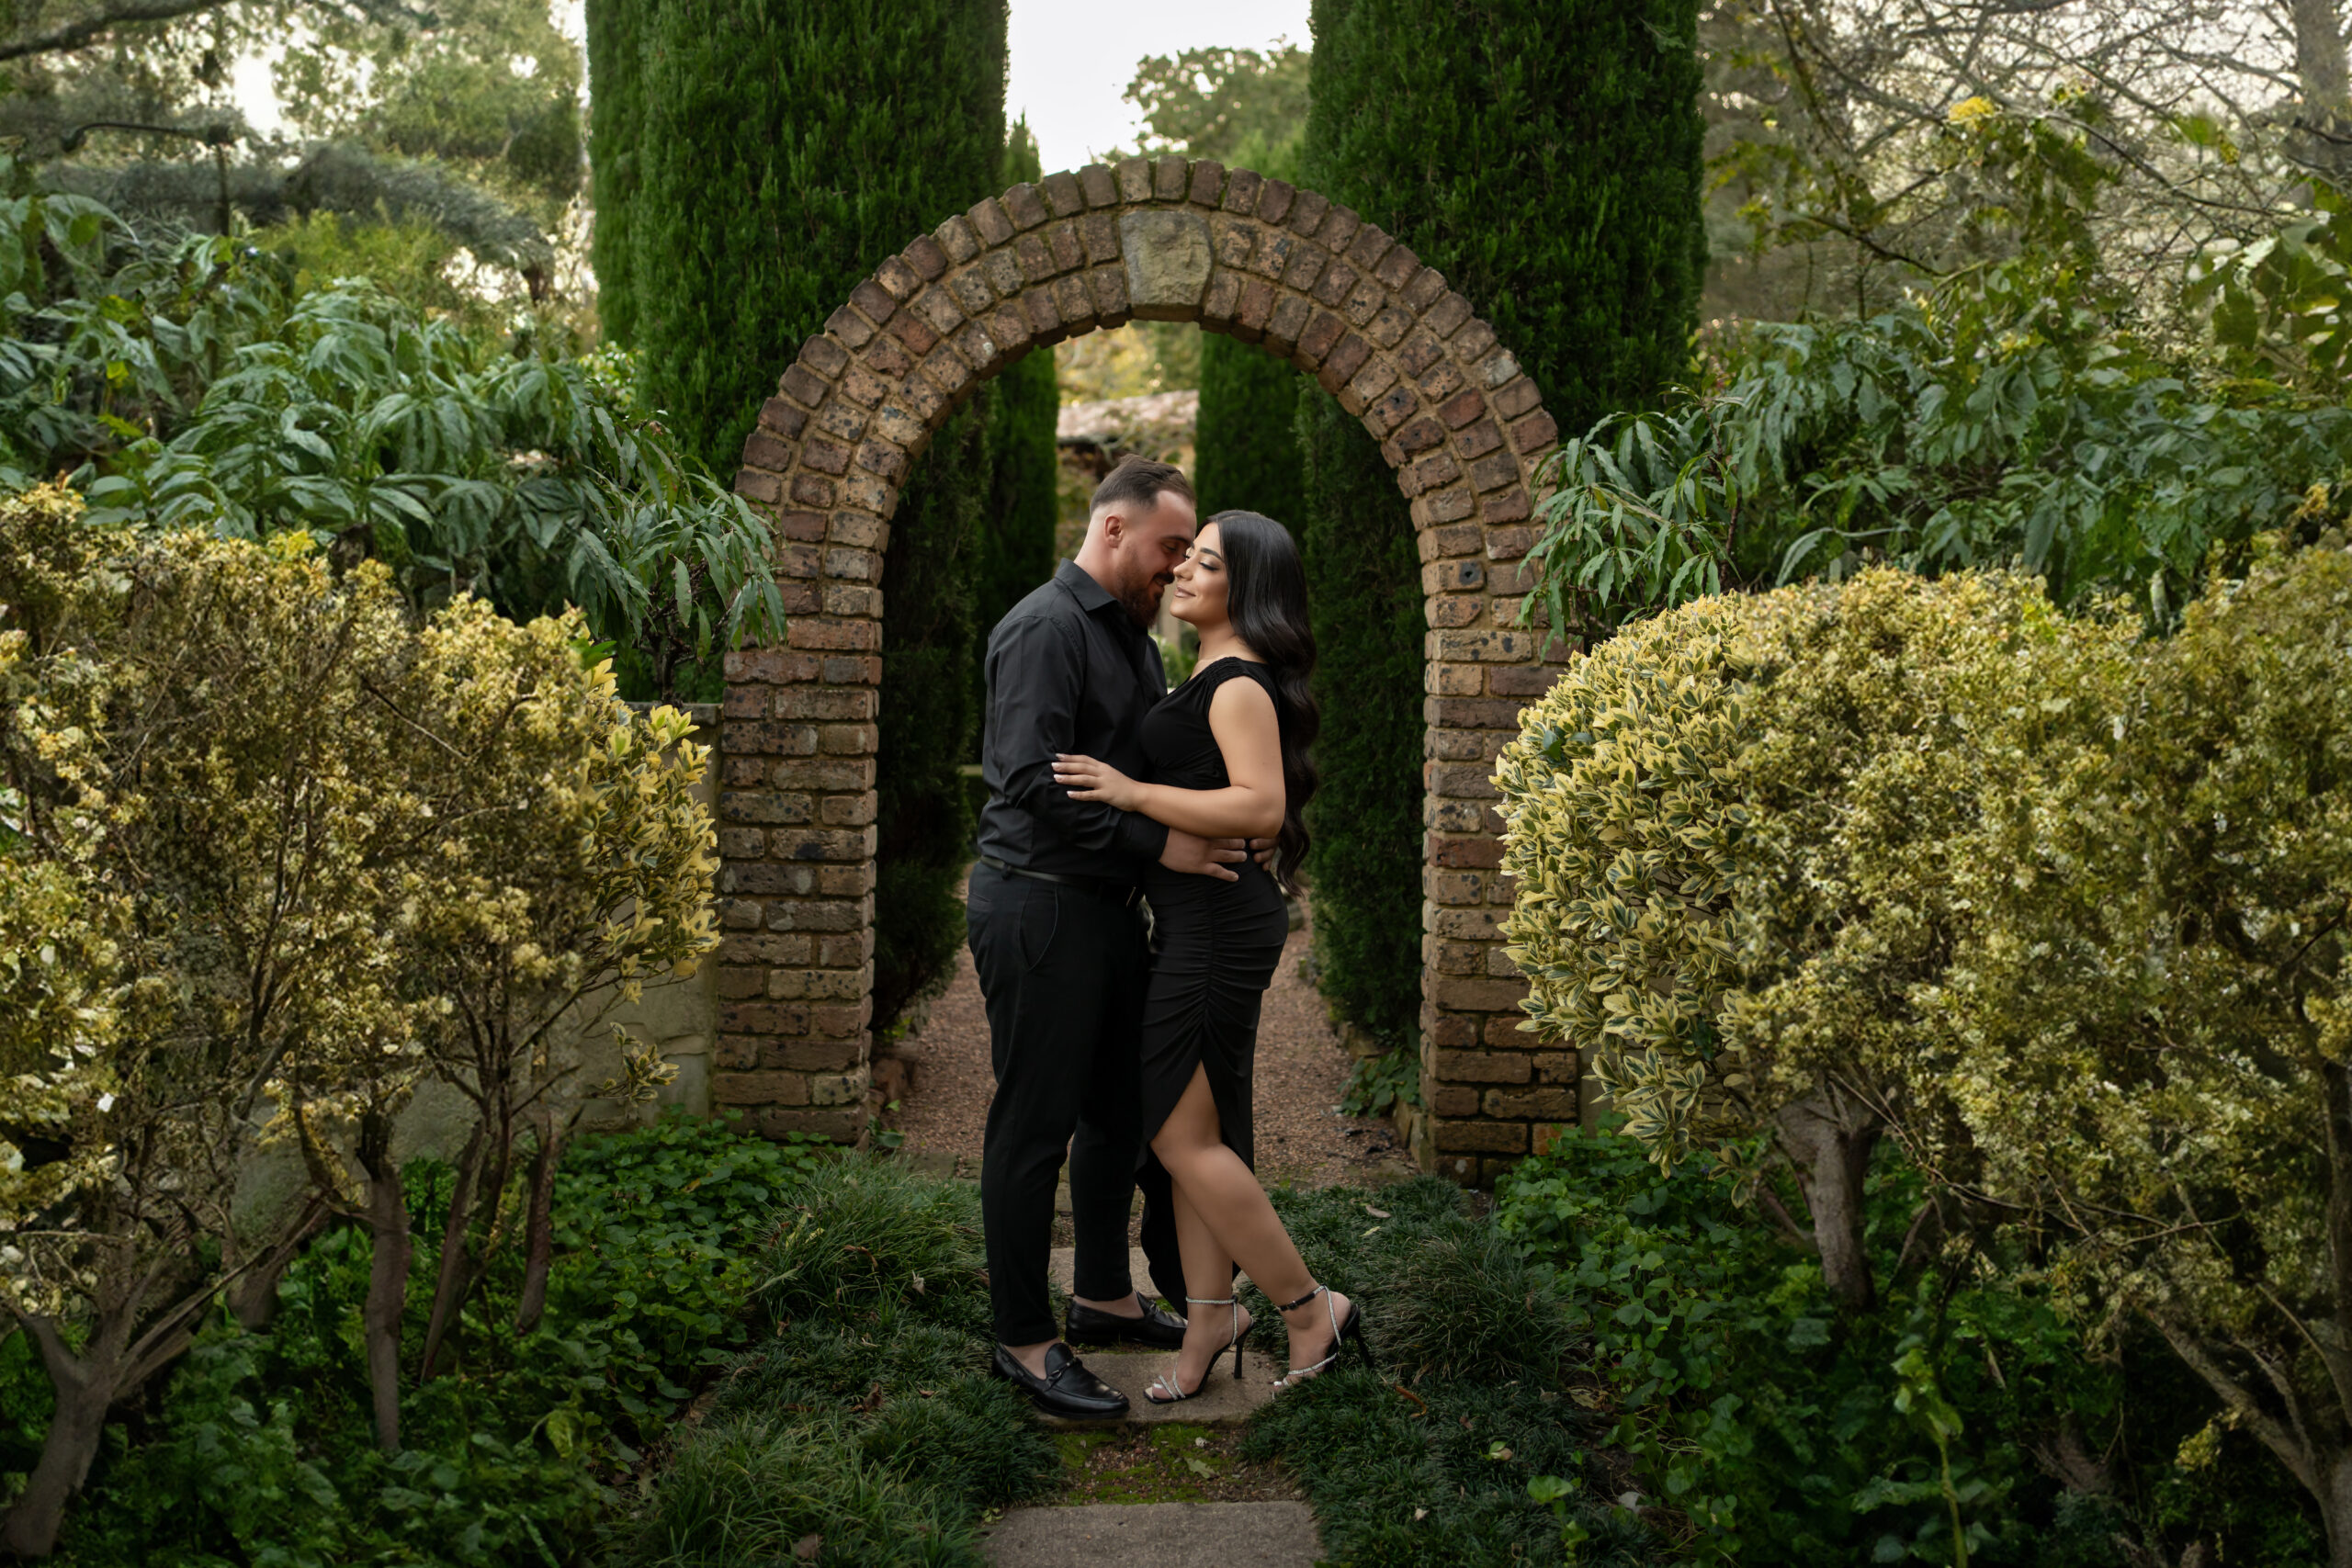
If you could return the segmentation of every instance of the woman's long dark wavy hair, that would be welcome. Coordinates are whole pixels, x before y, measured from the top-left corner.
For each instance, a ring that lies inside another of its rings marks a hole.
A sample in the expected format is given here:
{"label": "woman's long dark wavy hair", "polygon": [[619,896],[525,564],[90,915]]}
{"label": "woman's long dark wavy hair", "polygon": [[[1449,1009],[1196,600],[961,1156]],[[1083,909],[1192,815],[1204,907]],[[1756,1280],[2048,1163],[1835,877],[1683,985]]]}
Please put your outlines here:
{"label": "woman's long dark wavy hair", "polygon": [[1227,615],[1235,632],[1267,665],[1276,687],[1285,799],[1284,818],[1278,837],[1274,873],[1284,891],[1293,892],[1310,843],[1303,812],[1318,782],[1310,750],[1319,731],[1319,711],[1309,684],[1317,652],[1309,621],[1304,566],[1295,539],[1283,525],[1256,513],[1232,509],[1206,520],[1217,525],[1227,578]]}

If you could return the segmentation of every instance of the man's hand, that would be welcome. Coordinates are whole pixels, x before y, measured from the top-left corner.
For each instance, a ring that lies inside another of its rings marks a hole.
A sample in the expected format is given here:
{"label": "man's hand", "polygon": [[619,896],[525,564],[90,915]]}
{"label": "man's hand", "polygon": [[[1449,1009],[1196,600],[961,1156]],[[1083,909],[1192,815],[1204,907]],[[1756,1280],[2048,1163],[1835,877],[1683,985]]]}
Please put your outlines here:
{"label": "man's hand", "polygon": [[1180,873],[1209,875],[1226,881],[1238,881],[1238,874],[1228,867],[1246,859],[1248,852],[1241,839],[1205,839],[1170,828],[1168,832],[1167,840],[1159,863],[1165,868]]}
{"label": "man's hand", "polygon": [[1278,841],[1275,838],[1253,838],[1247,842],[1251,856],[1261,869],[1271,871],[1274,858]]}

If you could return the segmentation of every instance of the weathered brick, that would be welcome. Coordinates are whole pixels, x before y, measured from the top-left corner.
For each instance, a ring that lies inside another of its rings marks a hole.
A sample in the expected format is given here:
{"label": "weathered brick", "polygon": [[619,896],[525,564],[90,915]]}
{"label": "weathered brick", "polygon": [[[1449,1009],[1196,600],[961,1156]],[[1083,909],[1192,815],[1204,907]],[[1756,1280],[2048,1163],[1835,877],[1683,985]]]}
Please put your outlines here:
{"label": "weathered brick", "polygon": [[1441,342],[1449,339],[1474,315],[1473,309],[1465,299],[1457,293],[1448,292],[1423,316],[1423,323]]}
{"label": "weathered brick", "polygon": [[[1330,209],[1329,199],[1318,193],[1302,190],[1295,193],[1287,216],[1287,228],[1303,237],[1315,237]],[[1261,195],[1261,217],[1264,216],[1264,198]]]}
{"label": "weathered brick", "polygon": [[1457,1121],[1439,1120],[1432,1135],[1436,1148],[1442,1153],[1482,1152],[1498,1154],[1521,1154],[1529,1149],[1528,1130],[1524,1123],[1464,1120]]}
{"label": "weathered brick", "polygon": [[1549,692],[1557,680],[1557,672],[1542,665],[1495,666],[1487,671],[1488,689],[1493,695],[1521,698],[1538,698]]}
{"label": "weathered brick", "polygon": [[1057,172],[1046,176],[1041,183],[1041,191],[1050,214],[1057,218],[1069,218],[1082,211],[1086,204],[1085,196],[1076,175],[1069,172]]}
{"label": "weathered brick", "polygon": [[1577,1112],[1577,1094],[1572,1088],[1539,1087],[1515,1090],[1488,1089],[1482,1098],[1480,1108],[1483,1114],[1492,1118],[1561,1120],[1573,1119]]}
{"label": "weathered brick", "polygon": [[1362,220],[1352,209],[1343,207],[1335,207],[1327,212],[1316,236],[1325,246],[1336,254],[1345,254],[1362,226]]}
{"label": "weathered brick", "polygon": [[713,1074],[710,1092],[715,1102],[727,1105],[767,1105],[807,1106],[809,1102],[808,1074],[779,1070],[753,1070]]}
{"label": "weathered brick", "polygon": [[1286,358],[1295,353],[1313,307],[1308,299],[1299,294],[1284,291],[1278,298],[1268,321],[1263,341],[1269,350]]}
{"label": "weathered brick", "polygon": [[831,389],[831,384],[797,362],[787,368],[781,378],[782,390],[811,411],[821,407]]}
{"label": "weathered brick", "polygon": [[975,204],[967,214],[972,229],[985,247],[1003,245],[1012,238],[1015,229],[1003,206],[993,197]]}
{"label": "weathered brick", "polygon": [[768,904],[766,924],[770,931],[854,931],[871,923],[870,900],[828,899],[790,899]]}
{"label": "weathered brick", "polygon": [[1101,164],[1090,164],[1077,171],[1077,177],[1087,207],[1098,209],[1111,207],[1118,204],[1119,195],[1116,182],[1110,168]]}
{"label": "weathered brick", "polygon": [[718,1008],[715,1021],[718,1029],[729,1033],[776,1035],[798,1034],[806,1032],[808,1020],[807,1009],[775,1006],[765,1003],[746,1002]]}
{"label": "weathered brick", "polygon": [[1152,161],[1151,198],[1167,203],[1184,200],[1189,178],[1189,165],[1187,160],[1177,156],[1165,156]]}
{"label": "weathered brick", "polygon": [[733,486],[734,492],[756,505],[771,506],[781,501],[784,491],[784,481],[779,474],[761,471],[752,468],[738,470]]}
{"label": "weathered brick", "polygon": [[[1496,869],[1500,865],[1502,847],[1498,840],[1485,836],[1470,835],[1449,836],[1431,834],[1426,840],[1426,860],[1432,865],[1448,868]],[[1451,699],[1428,699],[1432,702]],[[1470,1004],[1446,1003],[1458,1006]]]}
{"label": "weathered brick", "polygon": [[1138,203],[1151,199],[1154,171],[1150,161],[1138,157],[1122,159],[1114,168],[1120,198],[1124,203]]}
{"label": "weathered brick", "polygon": [[1042,197],[1035,186],[1025,182],[1012,186],[999,199],[1015,231],[1032,230],[1046,221],[1049,215]]}
{"label": "weathered brick", "polygon": [[1299,337],[1295,353],[1298,360],[1309,368],[1318,367],[1345,333],[1345,324],[1340,318],[1328,312],[1317,312]]}
{"label": "weathered brick", "polygon": [[1515,455],[1506,452],[1498,452],[1472,463],[1469,472],[1472,484],[1476,491],[1483,493],[1517,483],[1520,476],[1519,461]]}
{"label": "weathered brick", "polygon": [[1226,177],[1222,204],[1224,210],[1248,216],[1254,213],[1258,197],[1264,182],[1263,176],[1253,171],[1235,168]]}
{"label": "weathered brick", "polygon": [[1225,168],[1222,164],[1210,160],[1196,160],[1190,164],[1187,195],[1193,204],[1213,208],[1219,206],[1225,180]]}
{"label": "weathered brick", "polygon": [[[837,1073],[858,1066],[866,1054],[864,1043],[854,1037],[855,1030],[850,1031],[851,1038],[837,1038],[817,1033],[812,1021],[812,1038],[778,1041],[762,1047],[757,1057],[759,1066],[810,1074]],[[824,1005],[809,1008],[811,1017],[831,1011],[846,1010]]]}
{"label": "weathered brick", "polygon": [[1525,1055],[1469,1051],[1439,1050],[1436,1056],[1436,1075],[1441,1081],[1459,1083],[1521,1085],[1530,1082],[1531,1064]]}

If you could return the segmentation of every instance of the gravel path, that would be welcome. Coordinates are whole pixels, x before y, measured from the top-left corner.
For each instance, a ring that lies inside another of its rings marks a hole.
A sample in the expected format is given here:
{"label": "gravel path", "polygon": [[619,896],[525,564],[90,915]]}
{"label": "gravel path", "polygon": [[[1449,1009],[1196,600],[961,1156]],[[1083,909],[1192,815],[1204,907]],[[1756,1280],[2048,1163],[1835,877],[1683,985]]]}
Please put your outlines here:
{"label": "gravel path", "polygon": [[[1351,1063],[1328,1022],[1320,998],[1298,975],[1299,962],[1308,951],[1308,930],[1293,931],[1263,1005],[1257,1055],[1255,1117],[1259,1171],[1270,1182],[1316,1186],[1387,1179],[1407,1172],[1385,1120],[1342,1117],[1336,1108]],[[987,1108],[993,1089],[988,1025],[968,951],[958,953],[956,974],[945,993],[934,1001],[923,1028],[899,1043],[889,1053],[907,1062],[913,1078],[893,1123],[905,1134],[904,1155],[928,1168],[977,1178]]]}

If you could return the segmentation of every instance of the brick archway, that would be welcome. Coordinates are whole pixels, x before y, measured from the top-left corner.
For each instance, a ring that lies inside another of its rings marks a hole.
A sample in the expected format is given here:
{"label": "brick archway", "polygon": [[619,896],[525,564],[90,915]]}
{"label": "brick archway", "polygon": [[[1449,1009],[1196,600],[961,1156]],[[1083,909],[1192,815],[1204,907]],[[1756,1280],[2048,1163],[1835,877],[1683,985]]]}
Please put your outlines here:
{"label": "brick archway", "polygon": [[1576,1115],[1577,1061],[1516,1030],[1522,988],[1496,933],[1507,905],[1488,772],[1523,703],[1548,685],[1535,635],[1516,628],[1518,560],[1530,547],[1533,466],[1558,434],[1534,386],[1474,308],[1407,248],[1320,195],[1212,162],[1162,157],[1056,174],[981,202],[884,261],[797,354],[746,443],[735,490],[775,520],[789,626],[787,647],[729,654],[721,741],[721,916],[715,1100],[746,1109],[768,1130],[863,1131],[869,1046],[882,561],[902,479],[940,423],[986,379],[1029,349],[1135,319],[1187,321],[1247,341],[1313,375],[1382,442],[1417,525],[1428,615],[1423,932],[1423,1114],[1413,1141],[1422,1168],[1482,1181]]}

